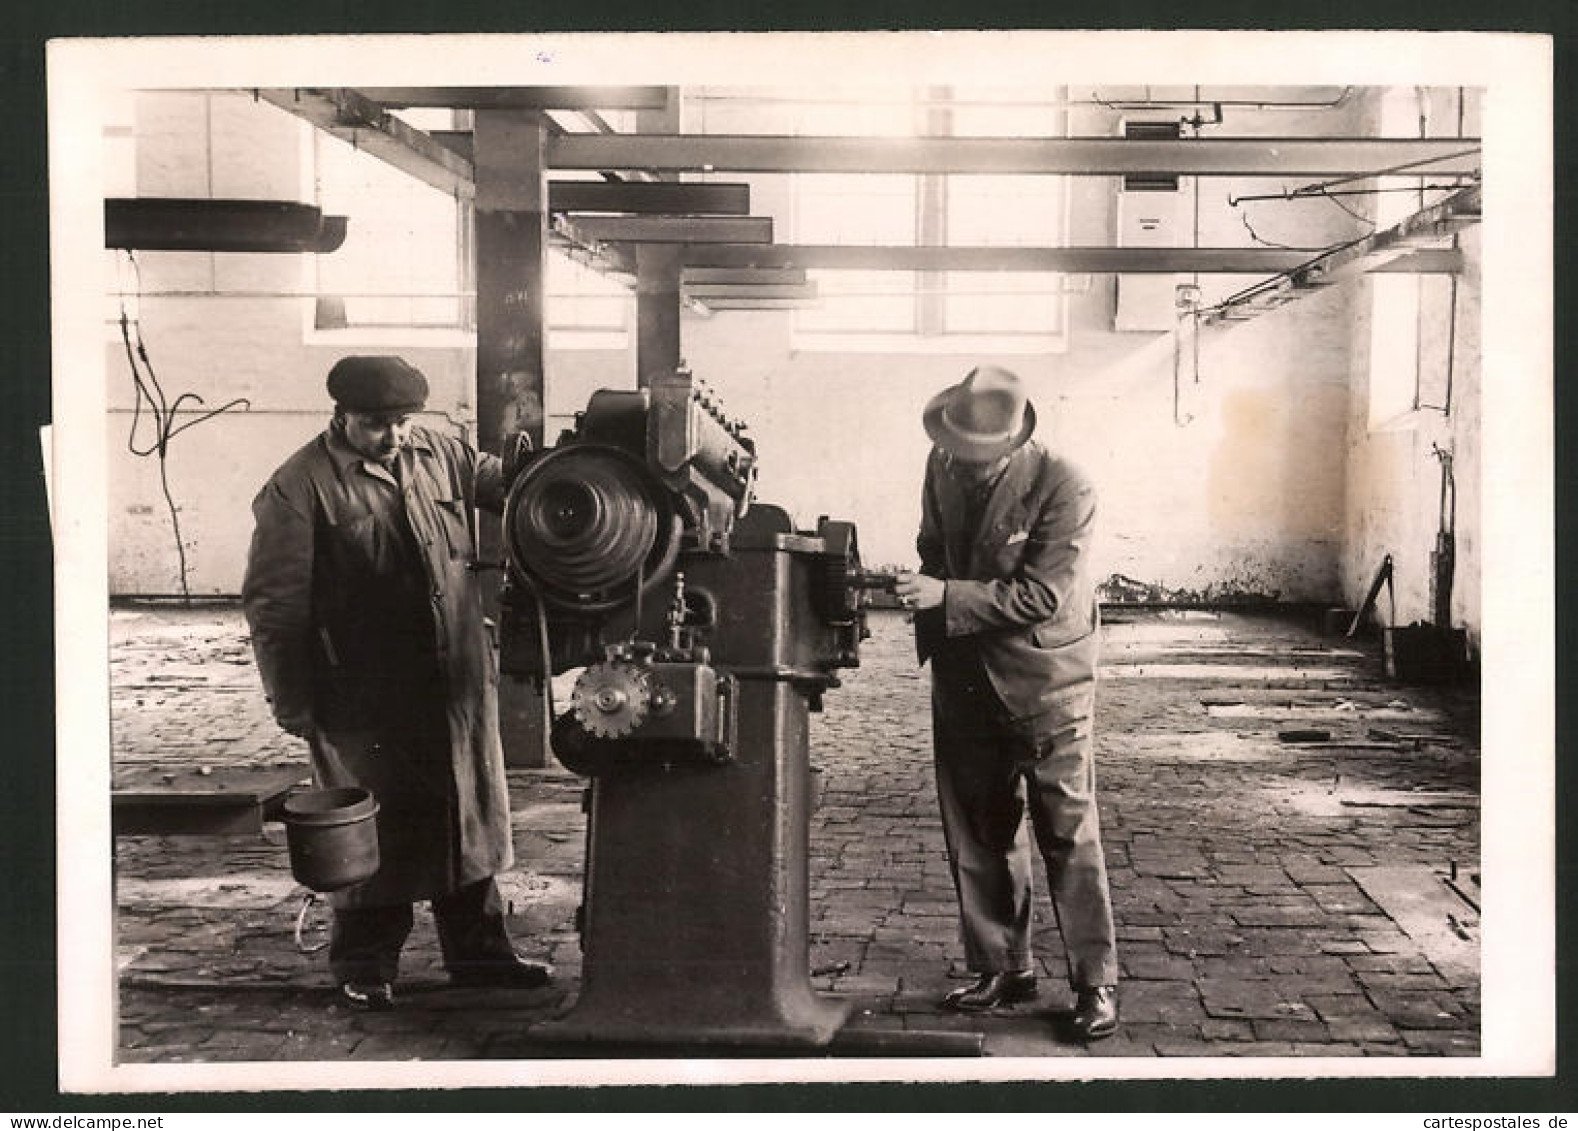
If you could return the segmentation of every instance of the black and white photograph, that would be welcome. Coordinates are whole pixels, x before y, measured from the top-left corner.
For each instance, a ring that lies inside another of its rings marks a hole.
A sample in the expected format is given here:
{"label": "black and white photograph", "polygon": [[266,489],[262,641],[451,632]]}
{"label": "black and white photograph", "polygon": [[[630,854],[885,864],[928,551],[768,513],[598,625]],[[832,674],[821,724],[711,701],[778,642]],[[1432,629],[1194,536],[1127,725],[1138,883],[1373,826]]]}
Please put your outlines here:
{"label": "black and white photograph", "polygon": [[53,40],[48,53],[54,419],[42,435],[56,557],[60,1090],[73,1094],[682,1084],[1551,1076],[1556,1071],[1551,42],[1538,35],[1386,31],[906,31],[165,37]]}

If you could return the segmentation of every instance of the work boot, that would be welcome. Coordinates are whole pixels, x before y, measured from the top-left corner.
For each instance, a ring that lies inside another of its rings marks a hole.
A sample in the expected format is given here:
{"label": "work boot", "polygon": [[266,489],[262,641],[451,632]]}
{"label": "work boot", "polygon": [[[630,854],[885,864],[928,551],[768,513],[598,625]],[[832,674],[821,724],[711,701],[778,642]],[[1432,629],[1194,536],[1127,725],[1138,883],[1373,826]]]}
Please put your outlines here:
{"label": "work boot", "polygon": [[478,962],[458,963],[448,971],[453,984],[464,987],[493,987],[538,988],[549,984],[553,973],[552,966],[515,956]]}
{"label": "work boot", "polygon": [[1078,990],[1075,1008],[1070,1023],[1074,1036],[1086,1043],[1111,1036],[1118,1027],[1119,1015],[1117,988],[1113,986],[1099,986]]}
{"label": "work boot", "polygon": [[978,1012],[1035,998],[1037,991],[1034,971],[1024,970],[982,974],[973,985],[952,990],[942,999],[941,1006],[945,1008],[969,1012]]}
{"label": "work boot", "polygon": [[340,993],[342,999],[356,1009],[364,1011],[388,1011],[394,1008],[394,997],[391,984],[387,982],[354,982],[348,981],[341,984]]}

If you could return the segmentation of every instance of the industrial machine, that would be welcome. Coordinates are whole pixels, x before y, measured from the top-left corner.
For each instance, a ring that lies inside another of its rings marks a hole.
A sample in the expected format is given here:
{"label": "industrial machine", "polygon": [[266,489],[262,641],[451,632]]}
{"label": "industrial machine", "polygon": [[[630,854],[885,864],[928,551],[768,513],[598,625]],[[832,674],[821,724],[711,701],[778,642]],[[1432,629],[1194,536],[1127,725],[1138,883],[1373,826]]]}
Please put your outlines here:
{"label": "industrial machine", "polygon": [[796,530],[782,509],[752,501],[758,465],[753,441],[705,385],[682,368],[641,390],[600,390],[554,447],[516,456],[503,520],[508,573],[501,598],[501,666],[508,676],[540,678],[552,704],[551,676],[580,668],[569,704],[552,722],[552,748],[564,765],[590,779],[585,875],[580,920],[584,972],[575,1008],[551,1026],[554,1037],[623,1044],[815,1046],[828,1042],[845,1020],[849,1005],[813,992],[808,967],[809,714],[838,682],[836,670],[858,665],[866,592],[892,580],[861,572],[853,524],[822,519],[814,532]]}

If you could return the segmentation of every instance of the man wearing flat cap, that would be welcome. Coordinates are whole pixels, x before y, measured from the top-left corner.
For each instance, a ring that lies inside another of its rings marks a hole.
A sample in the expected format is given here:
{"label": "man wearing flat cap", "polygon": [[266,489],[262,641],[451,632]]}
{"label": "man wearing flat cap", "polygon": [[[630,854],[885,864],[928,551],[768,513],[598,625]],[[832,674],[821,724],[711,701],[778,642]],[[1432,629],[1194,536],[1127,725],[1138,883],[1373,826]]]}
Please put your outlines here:
{"label": "man wearing flat cap", "polygon": [[999,367],[981,366],[930,400],[922,420],[933,445],[924,474],[918,573],[901,573],[896,593],[914,613],[919,657],[932,668],[934,758],[941,815],[958,900],[965,958],[976,980],[947,994],[941,1003],[952,1010],[983,1011],[1036,997],[1036,972],[1031,944],[1033,870],[1024,812],[1045,863],[1075,1005],[1067,1021],[1074,1037],[1085,1042],[1109,1036],[1118,1025],[1115,933],[1099,825],[1091,748],[1099,619],[1087,560],[1095,514],[1095,490],[1079,469],[1031,439],[1037,418],[1019,377]]}
{"label": "man wearing flat cap", "polygon": [[336,362],[326,380],[335,409],[329,426],[285,461],[253,500],[255,526],[243,589],[243,603],[265,692],[279,726],[309,743],[315,779],[321,787],[361,786],[376,799],[380,867],[368,881],[334,894],[329,962],[345,1002],[362,1009],[390,1009],[401,950],[413,926],[413,902],[431,901],[446,969],[458,984],[534,987],[549,981],[548,967],[518,957],[508,936],[495,876],[513,863],[508,789],[497,723],[496,667],[485,625],[476,565],[476,507],[501,510],[504,490],[500,460],[412,420],[429,396],[424,374],[397,356],[354,356]]}

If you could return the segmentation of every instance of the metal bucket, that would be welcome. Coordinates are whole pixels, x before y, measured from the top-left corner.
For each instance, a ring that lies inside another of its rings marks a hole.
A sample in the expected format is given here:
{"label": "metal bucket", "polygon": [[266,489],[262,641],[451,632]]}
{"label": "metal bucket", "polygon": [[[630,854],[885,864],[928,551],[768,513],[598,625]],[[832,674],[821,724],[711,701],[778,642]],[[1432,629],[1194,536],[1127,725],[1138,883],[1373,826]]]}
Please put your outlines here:
{"label": "metal bucket", "polygon": [[332,892],[361,883],[376,873],[380,862],[376,823],[378,804],[370,792],[355,786],[305,791],[293,794],[284,801],[283,812],[292,876],[305,887],[318,892]]}

